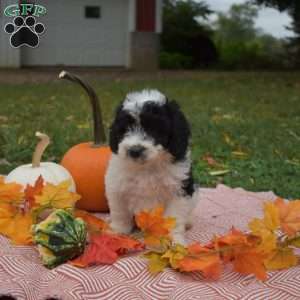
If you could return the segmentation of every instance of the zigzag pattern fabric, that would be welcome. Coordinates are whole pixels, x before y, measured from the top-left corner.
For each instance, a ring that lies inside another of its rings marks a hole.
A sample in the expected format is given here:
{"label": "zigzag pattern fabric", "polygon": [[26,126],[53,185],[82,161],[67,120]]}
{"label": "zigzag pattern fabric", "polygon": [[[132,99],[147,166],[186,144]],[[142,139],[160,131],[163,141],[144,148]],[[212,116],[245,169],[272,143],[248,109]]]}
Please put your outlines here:
{"label": "zigzag pattern fabric", "polygon": [[[112,266],[107,265],[81,269],[65,264],[50,271],[42,266],[36,250],[32,247],[13,247],[5,237],[0,237],[0,295],[11,295],[20,300],[42,300],[52,297],[64,300],[185,300],[204,300],[263,300],[268,299],[277,300],[293,300],[300,299],[300,266],[287,270],[268,273],[268,280],[264,282],[257,281],[253,276],[245,276],[232,272],[231,267],[226,267],[220,280],[215,282],[204,280],[199,273],[183,274],[168,270],[155,276],[150,274],[147,269],[146,260],[137,255],[124,257]],[[232,189],[220,184],[216,189],[201,189],[199,194],[201,199],[197,207],[194,226],[188,233],[189,242],[195,241],[208,242],[214,234],[224,234],[233,226],[246,231],[249,219],[262,216],[262,205],[264,201],[273,200],[277,197],[271,192],[258,193],[248,192],[242,189]]]}

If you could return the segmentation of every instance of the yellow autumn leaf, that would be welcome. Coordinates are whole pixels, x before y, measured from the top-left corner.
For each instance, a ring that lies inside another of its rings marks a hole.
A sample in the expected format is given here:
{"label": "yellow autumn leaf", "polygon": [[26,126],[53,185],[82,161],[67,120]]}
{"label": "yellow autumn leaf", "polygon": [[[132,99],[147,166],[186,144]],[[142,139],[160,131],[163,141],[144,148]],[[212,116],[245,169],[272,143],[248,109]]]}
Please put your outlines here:
{"label": "yellow autumn leaf", "polygon": [[8,204],[0,204],[0,233],[11,239],[12,242],[19,245],[26,245],[31,243],[32,241],[31,227],[33,223],[31,214],[24,214],[20,212],[14,207]]}
{"label": "yellow autumn leaf", "polygon": [[69,186],[70,188],[71,182],[68,180],[63,182],[58,185],[54,185],[49,183],[46,184],[43,190],[41,195],[39,195],[35,196],[36,202],[38,204],[41,206],[48,206],[54,208],[60,209],[73,208],[76,202],[80,199],[80,195],[77,194],[69,191]]}
{"label": "yellow autumn leaf", "polygon": [[173,269],[177,269],[178,267],[178,262],[184,258],[188,253],[187,249],[182,245],[178,244],[177,244],[171,248],[165,252],[166,253],[162,255],[161,258],[165,258],[169,260],[169,263]]}
{"label": "yellow autumn leaf", "polygon": [[289,243],[289,245],[293,246],[297,248],[300,248],[300,237],[299,237],[292,239]]}
{"label": "yellow autumn leaf", "polygon": [[293,251],[293,249],[289,248],[285,247],[287,248],[279,248],[273,251],[269,258],[264,261],[264,264],[268,271],[269,270],[275,270],[286,269],[294,266],[298,264],[298,259],[295,255]]}
{"label": "yellow autumn leaf", "polygon": [[144,234],[144,242],[147,246],[152,247],[159,247],[161,244],[161,239],[160,237],[152,236],[154,235]]}
{"label": "yellow autumn leaf", "polygon": [[254,219],[253,221],[249,223],[249,227],[254,235],[260,236],[261,242],[256,248],[265,253],[269,253],[275,249],[277,248],[277,237],[274,231],[268,230],[265,225],[263,221],[258,219]]}
{"label": "yellow autumn leaf", "polygon": [[279,211],[278,207],[272,202],[268,202],[264,204],[264,222],[266,226],[267,229],[272,230],[276,230],[280,226]]}
{"label": "yellow autumn leaf", "polygon": [[260,238],[261,236],[262,241],[258,247],[257,245],[257,249],[266,254],[271,252],[272,251],[277,248],[277,238],[275,233],[273,232],[262,232]]}
{"label": "yellow autumn leaf", "polygon": [[0,176],[0,202],[17,203],[18,203],[22,200],[24,195],[22,191],[22,185],[20,185],[16,183],[5,183],[4,178],[3,176]]}
{"label": "yellow autumn leaf", "polygon": [[9,237],[10,235],[11,237],[12,233],[14,230],[12,222],[12,220],[14,216],[17,212],[17,209],[13,206],[11,204],[5,203],[0,203],[0,234],[2,234]]}
{"label": "yellow autumn leaf", "polygon": [[149,252],[144,255],[149,261],[148,268],[150,272],[154,274],[157,273],[162,272],[169,264],[169,260],[168,258],[164,258],[162,257],[163,253],[151,252]]}
{"label": "yellow autumn leaf", "polygon": [[19,213],[14,217],[13,221],[14,227],[14,231],[11,237],[10,237],[12,242],[19,245],[27,245],[31,243],[32,241],[32,236],[31,229],[33,222],[31,214],[26,214],[24,215],[20,213]]}
{"label": "yellow autumn leaf", "polygon": [[158,237],[151,235],[143,233],[144,237],[144,243],[150,248],[148,249],[153,249],[161,251],[166,251],[170,246],[172,242],[171,236],[170,238],[169,236],[163,237]]}
{"label": "yellow autumn leaf", "polygon": [[262,219],[255,218],[249,223],[249,227],[253,234],[258,236],[261,238],[261,242],[257,249],[265,253],[269,253],[277,248],[277,237],[275,231],[280,227],[279,211],[275,204],[271,202],[264,203],[264,218]]}
{"label": "yellow autumn leaf", "polygon": [[252,233],[256,235],[261,235],[259,234],[263,231],[269,231],[266,227],[264,221],[260,219],[256,218],[254,218],[248,225],[248,226],[252,232]]}

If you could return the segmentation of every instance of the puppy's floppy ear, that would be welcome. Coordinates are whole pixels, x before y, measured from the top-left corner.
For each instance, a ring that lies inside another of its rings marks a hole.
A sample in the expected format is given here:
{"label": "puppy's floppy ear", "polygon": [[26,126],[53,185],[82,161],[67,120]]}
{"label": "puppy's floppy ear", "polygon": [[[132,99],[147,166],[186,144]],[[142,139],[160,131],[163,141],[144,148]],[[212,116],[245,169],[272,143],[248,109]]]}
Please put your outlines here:
{"label": "puppy's floppy ear", "polygon": [[115,113],[115,118],[110,128],[109,133],[109,144],[112,151],[112,152],[117,153],[118,151],[118,147],[120,139],[120,136],[118,120],[122,110],[122,104],[118,106]]}
{"label": "puppy's floppy ear", "polygon": [[172,126],[171,130],[171,134],[168,147],[169,152],[173,155],[176,161],[184,159],[187,151],[189,140],[191,134],[189,125],[184,115],[180,109],[179,105],[174,101],[168,101],[167,106],[169,113],[169,117],[171,121]]}
{"label": "puppy's floppy ear", "polygon": [[124,136],[129,129],[134,126],[135,122],[135,119],[128,112],[123,109],[123,104],[121,104],[117,109],[115,114],[115,118],[110,128],[109,136],[109,140],[110,146],[112,151],[117,154],[118,153],[119,143],[123,140]]}

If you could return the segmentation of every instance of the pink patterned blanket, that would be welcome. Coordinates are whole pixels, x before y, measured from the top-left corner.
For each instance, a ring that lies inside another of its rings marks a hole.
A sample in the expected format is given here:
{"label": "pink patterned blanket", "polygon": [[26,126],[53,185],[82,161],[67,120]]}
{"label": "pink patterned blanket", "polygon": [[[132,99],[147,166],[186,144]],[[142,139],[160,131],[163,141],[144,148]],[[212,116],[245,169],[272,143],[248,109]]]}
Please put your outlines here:
{"label": "pink patterned blanket", "polygon": [[[121,259],[112,266],[99,266],[86,269],[79,269],[66,264],[58,267],[53,270],[48,270],[42,266],[37,253],[33,247],[12,247],[7,239],[0,237],[0,295],[10,295],[21,300],[42,300],[52,297],[63,300],[177,300],[197,299],[202,300],[263,300],[268,299],[293,300],[300,299],[300,267],[278,272],[269,272],[267,282],[259,282],[252,276],[243,276],[233,272],[230,268],[226,268],[220,280],[215,282],[205,280],[198,274],[187,275],[168,270],[155,276],[148,273],[146,261],[138,255],[125,257]],[[239,189],[232,189],[220,184],[216,189],[200,189],[200,200],[196,210],[194,226],[188,233],[188,240],[208,242],[215,233],[225,234],[233,225],[242,230],[246,230],[248,221],[255,216],[262,216],[262,205],[265,200],[272,200],[276,197],[272,192],[254,193]]]}

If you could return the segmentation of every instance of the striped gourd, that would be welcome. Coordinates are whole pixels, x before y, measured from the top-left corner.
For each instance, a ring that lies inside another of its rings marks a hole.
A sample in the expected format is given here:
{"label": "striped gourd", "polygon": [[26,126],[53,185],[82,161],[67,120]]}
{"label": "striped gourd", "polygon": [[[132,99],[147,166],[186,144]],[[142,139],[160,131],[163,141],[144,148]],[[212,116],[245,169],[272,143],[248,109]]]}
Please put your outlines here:
{"label": "striped gourd", "polygon": [[33,227],[33,232],[34,240],[38,247],[44,265],[50,269],[79,255],[84,251],[87,233],[85,222],[79,218],[75,218],[72,214],[67,211],[62,209],[58,209],[53,212],[47,219]]}

